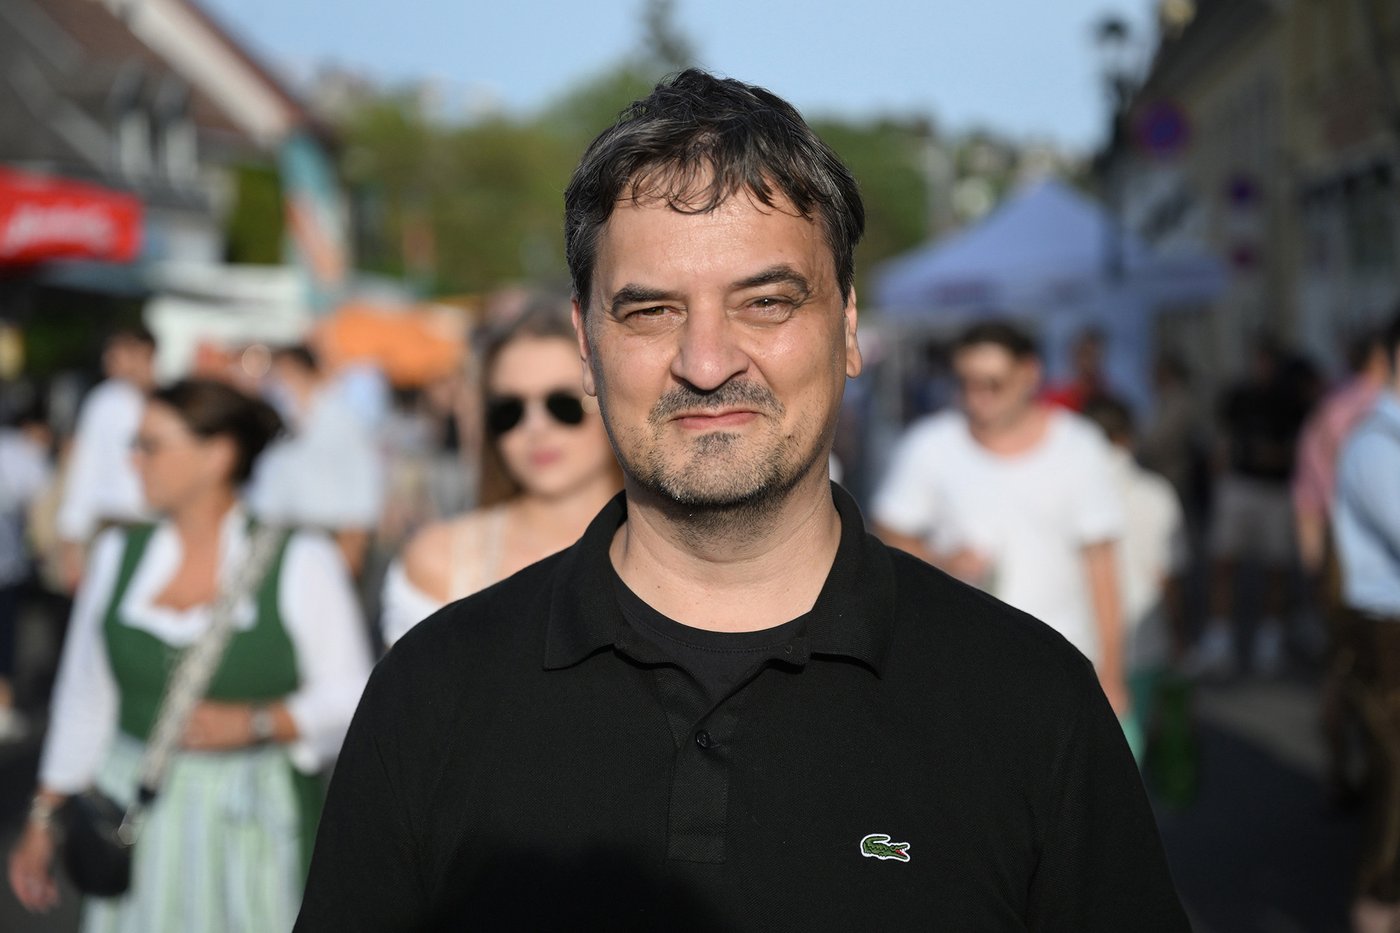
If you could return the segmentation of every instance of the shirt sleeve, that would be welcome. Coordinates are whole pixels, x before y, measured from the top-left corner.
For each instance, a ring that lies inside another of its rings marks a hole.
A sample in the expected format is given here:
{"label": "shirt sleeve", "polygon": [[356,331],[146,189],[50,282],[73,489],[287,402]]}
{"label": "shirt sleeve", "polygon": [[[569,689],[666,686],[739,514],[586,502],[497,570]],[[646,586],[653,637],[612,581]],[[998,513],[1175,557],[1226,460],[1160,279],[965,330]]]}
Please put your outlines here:
{"label": "shirt sleeve", "polygon": [[1088,669],[1076,707],[1048,780],[1038,844],[1039,856],[1028,900],[1027,929],[1034,931],[1072,930],[1087,933],[1133,930],[1146,933],[1190,931],[1190,925],[1179,902],[1141,779],[1116,718],[1099,688],[1088,681]]}
{"label": "shirt sleeve", "polygon": [[1124,506],[1118,484],[1114,478],[1112,452],[1105,440],[1091,432],[1095,430],[1086,423],[1074,490],[1074,536],[1082,546],[1121,539],[1125,524]]}
{"label": "shirt sleeve", "polygon": [[419,720],[404,695],[404,684],[416,682],[399,669],[406,653],[397,649],[385,657],[374,671],[347,734],[322,813],[309,874],[295,933],[390,933],[434,929],[429,890],[420,857],[423,845],[411,802],[420,796],[416,789],[433,779],[432,757],[414,753],[416,736],[431,734],[434,724]]}
{"label": "shirt sleeve", "polygon": [[69,451],[62,499],[56,519],[58,533],[63,540],[86,542],[98,528],[98,493],[102,483],[102,452],[113,445],[104,437],[112,428],[103,387],[99,385],[81,410]]}
{"label": "shirt sleeve", "polygon": [[299,689],[285,700],[289,712],[297,726],[300,737],[290,750],[294,763],[305,772],[315,771],[335,760],[369,673],[371,662],[365,628],[348,572],[338,551],[323,534],[295,533],[288,545],[279,596],[279,608],[296,652],[301,681]]}
{"label": "shirt sleeve", "polygon": [[117,728],[117,686],[110,667],[102,625],[114,588],[126,538],[115,529],[101,535],[95,544],[74,603],[54,690],[51,719],[41,757],[39,776],[41,785],[64,794],[78,793],[91,785]]}
{"label": "shirt sleeve", "polygon": [[1340,469],[1339,488],[1343,488],[1357,515],[1364,516],[1365,526],[1382,541],[1392,554],[1400,554],[1400,469],[1400,441],[1376,431],[1357,436],[1344,453]]}
{"label": "shirt sleeve", "polygon": [[876,522],[897,533],[928,539],[945,518],[938,487],[931,473],[937,452],[932,449],[934,424],[924,421],[911,427],[895,448],[891,464],[873,499],[872,516]]}

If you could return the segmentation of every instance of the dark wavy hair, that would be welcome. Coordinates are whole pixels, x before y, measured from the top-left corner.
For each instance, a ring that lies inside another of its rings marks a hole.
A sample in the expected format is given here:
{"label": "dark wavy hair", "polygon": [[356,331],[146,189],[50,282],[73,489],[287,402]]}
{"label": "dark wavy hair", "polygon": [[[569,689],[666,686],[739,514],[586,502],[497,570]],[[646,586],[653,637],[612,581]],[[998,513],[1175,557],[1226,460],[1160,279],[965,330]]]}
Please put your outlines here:
{"label": "dark wavy hair", "polygon": [[780,193],[806,218],[821,224],[833,255],[837,282],[844,300],[848,298],[854,281],[854,250],[864,231],[865,214],[857,183],[838,156],[813,132],[793,106],[763,88],[689,69],[662,81],[647,98],[635,102],[587,148],[565,192],[565,248],[575,299],[587,311],[600,232],[620,199],[658,198],[682,213],[708,213],[742,189],[770,208]]}
{"label": "dark wavy hair", "polygon": [[1016,360],[1038,359],[1040,355],[1039,347],[1036,341],[1027,331],[1005,319],[993,319],[975,323],[962,332],[955,341],[954,348],[955,354],[976,346],[987,344],[998,346],[1004,349]]}
{"label": "dark wavy hair", "polygon": [[256,459],[284,428],[281,419],[272,407],[260,400],[249,396],[225,383],[207,379],[185,379],[155,390],[150,394],[150,399],[173,409],[193,434],[204,439],[225,436],[234,441],[237,457],[230,478],[236,486],[249,480]]}

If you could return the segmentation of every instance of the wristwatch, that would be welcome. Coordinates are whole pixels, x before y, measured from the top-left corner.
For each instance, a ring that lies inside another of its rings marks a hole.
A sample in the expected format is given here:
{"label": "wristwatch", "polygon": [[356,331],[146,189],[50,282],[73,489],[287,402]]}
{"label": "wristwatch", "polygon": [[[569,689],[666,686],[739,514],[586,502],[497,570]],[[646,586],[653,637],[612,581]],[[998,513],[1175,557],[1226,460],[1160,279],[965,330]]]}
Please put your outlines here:
{"label": "wristwatch", "polygon": [[276,725],[274,716],[269,706],[262,704],[252,706],[250,721],[252,737],[254,744],[265,744],[274,738]]}

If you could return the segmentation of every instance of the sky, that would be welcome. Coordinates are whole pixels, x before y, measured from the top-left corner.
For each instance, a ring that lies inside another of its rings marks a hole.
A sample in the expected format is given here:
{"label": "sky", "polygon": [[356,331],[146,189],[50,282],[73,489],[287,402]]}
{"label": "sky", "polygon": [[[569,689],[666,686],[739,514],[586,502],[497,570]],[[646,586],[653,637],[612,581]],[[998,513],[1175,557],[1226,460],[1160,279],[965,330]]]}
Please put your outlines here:
{"label": "sky", "polygon": [[[708,69],[774,90],[810,117],[928,116],[947,131],[987,128],[1020,140],[1044,140],[1084,154],[1100,143],[1107,118],[1100,59],[1093,42],[1093,25],[1106,13],[1121,15],[1133,26],[1144,57],[1150,49],[1148,0],[759,0],[676,0],[676,21]],[[640,0],[590,0],[567,3],[529,0],[483,3],[478,0],[199,0],[269,63],[290,75],[308,75],[318,63],[331,62],[389,84],[424,79],[441,82],[455,97],[492,101],[510,113],[527,114],[562,95],[572,84],[609,68],[641,49]]]}

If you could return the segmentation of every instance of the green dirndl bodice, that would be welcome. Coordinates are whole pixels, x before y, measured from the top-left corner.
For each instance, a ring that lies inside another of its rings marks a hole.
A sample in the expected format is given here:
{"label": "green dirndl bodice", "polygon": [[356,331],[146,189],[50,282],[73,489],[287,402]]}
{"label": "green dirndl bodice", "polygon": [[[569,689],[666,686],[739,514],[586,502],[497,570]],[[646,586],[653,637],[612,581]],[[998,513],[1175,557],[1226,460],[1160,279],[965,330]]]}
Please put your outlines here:
{"label": "green dirndl bodice", "polygon": [[[321,802],[320,779],[295,770],[284,747],[271,745],[223,752],[177,752],[159,797],[149,814],[136,848],[131,891],[120,899],[89,899],[84,910],[84,933],[156,933],[182,931],[290,930],[298,908]],[[96,782],[100,788],[122,803],[134,794],[145,742],[154,726],[168,678],[184,650],[121,618],[121,604],[156,528],[141,526],[129,530],[115,586],[102,624],[109,662],[118,690],[118,734]],[[255,619],[251,629],[236,629],[206,694],[208,700],[235,703],[273,702],[295,691],[300,682],[294,645],[279,615],[278,598],[286,541],[254,596]]]}

